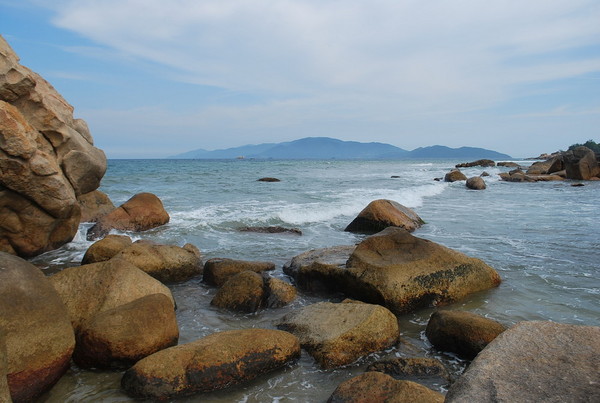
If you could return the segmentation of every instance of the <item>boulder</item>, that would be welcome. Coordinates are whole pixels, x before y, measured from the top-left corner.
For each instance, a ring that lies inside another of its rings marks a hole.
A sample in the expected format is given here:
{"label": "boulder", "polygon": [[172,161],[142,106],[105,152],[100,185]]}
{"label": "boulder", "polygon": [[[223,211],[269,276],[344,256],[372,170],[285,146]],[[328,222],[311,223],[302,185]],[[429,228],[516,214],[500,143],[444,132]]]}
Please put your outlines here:
{"label": "boulder", "polygon": [[170,218],[168,214],[165,210],[161,201],[157,196],[151,193],[140,193],[135,195],[123,204],[98,220],[95,225],[88,229],[87,236],[87,240],[94,240],[103,237],[113,229],[124,231],[132,231],[136,232],[145,231],[168,223]]}
{"label": "boulder", "polygon": [[563,155],[558,155],[543,161],[539,161],[534,163],[527,169],[526,173],[529,175],[540,175],[551,174],[558,171],[565,169],[563,159]]}
{"label": "boulder", "polygon": [[248,313],[256,312],[262,306],[265,299],[265,289],[262,276],[256,272],[250,271],[245,271],[235,275],[228,280],[223,285],[218,291],[212,300],[211,305],[221,308]]}
{"label": "boulder", "polygon": [[445,401],[443,395],[417,383],[409,381],[397,380],[386,374],[379,372],[367,372],[346,381],[339,385],[328,400],[328,403],[366,403],[370,402],[411,403],[441,403]]}
{"label": "boulder", "polygon": [[0,402],[5,403],[12,403],[12,400],[10,396],[10,392],[7,380],[8,366],[7,354],[6,349],[5,337],[1,328],[0,331]]}
{"label": "boulder", "polygon": [[201,254],[197,247],[191,244],[187,244],[182,247],[171,245],[164,245],[158,244],[148,241],[136,241],[130,246],[123,249],[114,256],[113,259],[125,260],[163,283],[169,283],[186,281],[195,276],[202,274],[202,259]]}
{"label": "boulder", "polygon": [[475,161],[466,163],[462,163],[455,165],[456,168],[467,167],[481,166],[482,167],[492,167],[496,166],[496,164],[493,160],[485,159],[481,159]]}
{"label": "boulder", "polygon": [[239,273],[247,270],[259,273],[276,269],[275,268],[275,264],[270,262],[264,262],[246,261],[221,258],[214,258],[209,260],[204,264],[203,277],[203,281],[211,285],[214,285],[220,287],[231,277]]}
{"label": "boulder", "polygon": [[334,292],[343,290],[342,278],[343,274],[346,270],[346,263],[356,246],[353,245],[349,246],[340,246],[311,250],[296,256],[283,266],[283,272],[293,278],[297,286],[302,289],[310,292],[325,293]]}
{"label": "boulder", "polygon": [[473,359],[486,346],[500,334],[506,330],[505,326],[496,321],[481,316],[473,313],[462,311],[438,310],[432,314],[426,328],[426,336],[435,348],[442,351],[451,352],[468,359]]}
{"label": "boulder", "polygon": [[518,163],[512,162],[499,162],[498,161],[497,166],[508,167],[515,168],[519,168],[521,167]]}
{"label": "boulder", "polygon": [[66,306],[73,328],[78,331],[83,321],[87,320],[100,313],[128,303],[148,295],[159,293],[166,295],[175,305],[171,292],[166,286],[126,261],[114,258],[109,261],[69,268],[65,269],[49,278],[52,284]]}
{"label": "boulder", "polygon": [[264,177],[259,179],[256,181],[267,182],[280,182],[280,179],[272,177]]}
{"label": "boulder", "polygon": [[475,190],[481,190],[486,189],[486,185],[484,180],[480,177],[470,177],[466,182],[466,186],[468,189]]}
{"label": "boulder", "polygon": [[446,402],[482,402],[486,401],[521,402],[600,402],[600,389],[598,382],[600,355],[600,327],[558,324],[553,322],[533,321],[519,323],[501,334],[478,354],[463,374],[450,388],[446,397]]}
{"label": "boulder", "polygon": [[32,401],[55,384],[68,368],[75,345],[75,338],[67,310],[50,282],[38,268],[16,256],[0,252],[0,332],[6,348],[7,372],[7,380],[13,402],[27,402]]}
{"label": "boulder", "polygon": [[111,234],[96,242],[89,247],[82,260],[82,265],[106,261],[109,260],[122,250],[132,245],[132,241],[130,237],[123,235],[113,235]]}
{"label": "boulder", "polygon": [[215,333],[193,342],[162,350],[139,361],[123,375],[121,386],[132,397],[159,400],[217,390],[245,382],[283,366],[300,355],[300,345],[298,339],[289,333],[283,331],[253,328]]}
{"label": "boulder", "polygon": [[586,147],[581,146],[563,153],[563,157],[567,179],[585,180],[589,180],[593,177],[600,176],[600,166],[593,151]]}
{"label": "boulder", "polygon": [[97,222],[102,217],[108,214],[116,208],[108,196],[104,193],[98,190],[94,190],[94,191],[81,195],[77,197],[81,211],[81,222]]}
{"label": "boulder", "polygon": [[379,305],[349,302],[345,303],[339,303],[321,302],[307,306],[286,315],[277,324],[278,328],[291,332],[298,337],[303,348],[324,368],[333,368],[351,363],[370,353],[383,350],[395,344],[399,336],[399,331],[397,319],[390,311]]}
{"label": "boulder", "polygon": [[424,222],[414,211],[394,201],[382,199],[373,201],[362,210],[359,214],[344,230],[348,232],[373,233],[378,232],[390,226],[401,227],[411,232],[420,227]]}
{"label": "boulder", "polygon": [[285,228],[280,226],[256,227],[250,227],[247,226],[238,228],[238,231],[243,232],[267,233],[271,234],[280,233],[298,235],[302,235],[302,231],[297,228]]}
{"label": "boulder", "polygon": [[528,182],[551,181],[561,181],[565,179],[560,171],[555,174],[533,174],[527,173],[527,174],[520,169],[516,169],[507,173],[505,172],[499,174],[500,178],[505,181],[516,182]]}
{"label": "boulder", "polygon": [[268,308],[278,308],[286,305],[292,302],[297,296],[297,291],[294,286],[278,278],[267,278],[265,281],[265,286],[267,290],[267,295],[265,303]]}
{"label": "boulder", "polygon": [[241,312],[252,313],[264,307],[275,308],[285,306],[296,298],[297,293],[295,287],[279,279],[267,277],[258,273],[251,271],[245,271],[235,275],[227,280],[217,292],[210,305],[222,308]]}
{"label": "boulder", "polygon": [[444,180],[446,182],[454,182],[458,181],[467,180],[467,177],[458,169],[453,169],[445,175]]}
{"label": "boulder", "polygon": [[93,140],[84,121],[73,118],[73,109],[50,84],[37,74],[19,64],[19,58],[4,39],[0,36],[0,184],[0,251],[30,257],[58,247],[72,240],[77,232],[81,214],[77,197],[97,189],[106,170],[106,157],[102,151],[93,146]]}
{"label": "boulder", "polygon": [[448,372],[444,366],[439,360],[431,358],[407,358],[399,357],[375,362],[367,367],[366,371],[375,371],[382,372],[396,379],[405,380],[422,380],[428,378],[432,378],[440,380],[446,384],[450,377]]}
{"label": "boulder", "polygon": [[484,171],[480,174],[480,177],[488,177],[491,175],[488,172]]}
{"label": "boulder", "polygon": [[163,349],[176,345],[179,337],[179,331],[172,301],[164,294],[151,294],[123,305],[101,312],[82,322],[78,330],[76,347],[73,358],[78,366],[84,368],[127,368],[143,358]]}

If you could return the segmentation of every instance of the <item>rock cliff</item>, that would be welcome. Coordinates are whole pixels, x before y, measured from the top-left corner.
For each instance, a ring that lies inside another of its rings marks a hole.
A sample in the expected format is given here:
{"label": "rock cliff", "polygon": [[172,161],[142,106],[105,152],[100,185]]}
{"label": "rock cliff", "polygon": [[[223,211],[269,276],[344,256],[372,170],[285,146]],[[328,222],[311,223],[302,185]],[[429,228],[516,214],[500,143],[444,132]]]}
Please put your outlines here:
{"label": "rock cliff", "polygon": [[19,63],[19,58],[4,39],[0,36],[0,250],[25,257],[33,256],[58,247],[70,241],[76,233],[80,222],[81,212],[78,198],[97,189],[106,170],[106,158],[103,151],[95,147],[87,125],[84,121],[73,117],[73,107],[44,79]]}

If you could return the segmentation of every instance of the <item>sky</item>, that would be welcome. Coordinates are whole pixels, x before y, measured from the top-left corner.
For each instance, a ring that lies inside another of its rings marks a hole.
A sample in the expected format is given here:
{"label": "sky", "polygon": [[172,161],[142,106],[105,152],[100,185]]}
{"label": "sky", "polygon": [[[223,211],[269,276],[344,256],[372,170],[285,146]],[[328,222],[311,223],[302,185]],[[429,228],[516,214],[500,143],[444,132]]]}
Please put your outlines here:
{"label": "sky", "polygon": [[385,142],[408,150],[431,145],[483,147],[518,157],[536,156],[591,139],[600,141],[600,3],[596,0],[428,0],[0,0],[0,32],[21,58],[21,63],[46,78],[75,109],[75,117],[86,119],[96,144],[111,158],[162,158],[200,148],[209,150],[319,136],[365,142]]}

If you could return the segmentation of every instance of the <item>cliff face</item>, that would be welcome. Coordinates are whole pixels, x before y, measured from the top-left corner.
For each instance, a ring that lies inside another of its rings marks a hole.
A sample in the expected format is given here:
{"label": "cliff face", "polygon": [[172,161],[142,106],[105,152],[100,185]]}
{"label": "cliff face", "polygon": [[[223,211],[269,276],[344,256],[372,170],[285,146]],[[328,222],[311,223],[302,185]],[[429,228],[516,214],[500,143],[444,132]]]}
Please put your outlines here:
{"label": "cliff face", "polygon": [[0,35],[0,250],[25,257],[33,256],[58,247],[72,240],[77,231],[81,215],[78,198],[97,189],[106,170],[106,159],[104,152],[93,146],[93,141],[86,123],[73,117],[73,107],[44,79],[19,63],[19,58],[5,40]]}

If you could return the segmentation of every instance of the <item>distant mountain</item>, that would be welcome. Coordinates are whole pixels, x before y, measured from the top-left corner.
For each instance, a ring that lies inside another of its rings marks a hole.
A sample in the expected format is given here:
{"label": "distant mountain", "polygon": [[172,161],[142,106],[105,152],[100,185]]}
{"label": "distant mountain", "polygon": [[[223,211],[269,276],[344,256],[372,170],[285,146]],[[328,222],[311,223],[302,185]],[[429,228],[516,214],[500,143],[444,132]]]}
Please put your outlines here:
{"label": "distant mountain", "polygon": [[433,146],[418,148],[408,153],[405,158],[418,159],[493,159],[512,159],[511,156],[494,151],[481,148],[469,147],[451,148],[444,146],[437,145]]}
{"label": "distant mountain", "polygon": [[351,141],[346,141],[325,137],[309,137],[293,141],[280,143],[267,143],[210,151],[199,149],[176,155],[170,158],[179,159],[229,159],[241,157],[263,159],[393,159],[442,159],[446,158],[459,159],[512,159],[508,155],[480,148],[464,147],[455,149],[443,146],[436,146],[419,148],[409,152],[403,149],[389,144],[374,142],[366,143]]}

